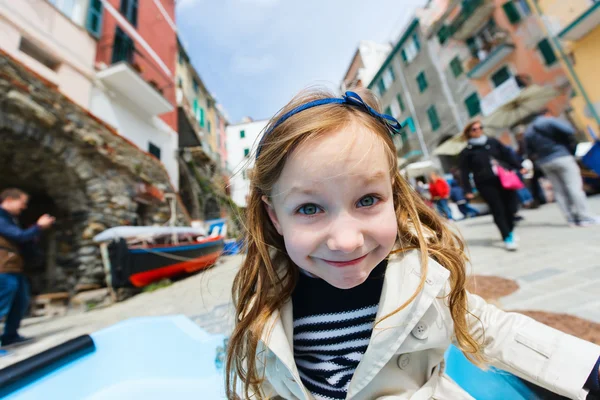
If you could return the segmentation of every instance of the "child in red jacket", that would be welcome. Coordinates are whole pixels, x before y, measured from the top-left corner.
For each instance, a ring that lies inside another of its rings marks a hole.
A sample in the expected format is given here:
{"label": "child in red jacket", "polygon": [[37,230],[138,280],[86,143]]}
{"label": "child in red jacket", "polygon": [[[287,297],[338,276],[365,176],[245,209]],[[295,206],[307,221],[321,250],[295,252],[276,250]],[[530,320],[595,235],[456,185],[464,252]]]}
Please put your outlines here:
{"label": "child in red jacket", "polygon": [[436,171],[432,171],[429,176],[429,189],[431,197],[434,202],[439,213],[443,216],[448,219],[452,219],[452,213],[449,207],[448,203],[450,195],[450,186]]}

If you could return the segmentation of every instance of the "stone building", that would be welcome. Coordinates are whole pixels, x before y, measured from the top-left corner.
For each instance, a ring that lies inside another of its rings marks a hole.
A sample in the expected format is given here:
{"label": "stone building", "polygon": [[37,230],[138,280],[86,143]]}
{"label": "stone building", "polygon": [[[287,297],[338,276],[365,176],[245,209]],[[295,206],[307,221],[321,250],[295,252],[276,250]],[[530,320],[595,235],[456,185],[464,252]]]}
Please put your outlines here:
{"label": "stone building", "polygon": [[[39,266],[28,266],[27,273],[31,279],[33,292],[65,290],[73,292],[90,285],[105,286],[105,278],[98,248],[92,241],[92,237],[106,228],[122,225],[165,224],[170,216],[165,194],[174,192],[169,176],[162,163],[121,136],[111,127],[62,94],[55,85],[21,64],[2,50],[0,56],[0,179],[0,188],[17,186],[31,194],[30,206],[20,221],[25,226],[32,224],[42,212],[57,216],[56,226],[44,236],[42,246],[46,257]],[[177,201],[177,218],[179,225],[190,221],[182,204]]]}

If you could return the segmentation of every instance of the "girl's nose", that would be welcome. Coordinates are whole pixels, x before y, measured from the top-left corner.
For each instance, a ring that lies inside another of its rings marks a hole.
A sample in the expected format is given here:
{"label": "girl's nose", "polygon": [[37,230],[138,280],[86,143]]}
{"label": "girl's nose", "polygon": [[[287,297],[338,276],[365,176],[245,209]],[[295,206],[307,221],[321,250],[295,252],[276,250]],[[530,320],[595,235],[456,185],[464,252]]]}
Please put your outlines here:
{"label": "girl's nose", "polygon": [[327,239],[327,245],[330,251],[338,251],[346,253],[351,253],[364,245],[364,237],[360,228],[356,222],[347,217],[343,220],[334,222],[331,228],[330,233]]}

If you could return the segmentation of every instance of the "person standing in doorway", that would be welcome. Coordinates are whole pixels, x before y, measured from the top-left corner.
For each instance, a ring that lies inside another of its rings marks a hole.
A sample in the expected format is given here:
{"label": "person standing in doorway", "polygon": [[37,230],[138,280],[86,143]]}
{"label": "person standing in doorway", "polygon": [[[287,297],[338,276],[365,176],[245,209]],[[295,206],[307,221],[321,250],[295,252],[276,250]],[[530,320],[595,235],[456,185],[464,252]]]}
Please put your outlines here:
{"label": "person standing in doorway", "polygon": [[29,196],[20,189],[10,188],[0,192],[0,318],[5,318],[4,332],[0,339],[0,345],[4,347],[8,345],[26,342],[32,340],[19,335],[18,331],[21,320],[27,312],[29,301],[29,286],[23,271],[24,267],[30,256],[35,251],[36,243],[41,234],[42,230],[50,228],[55,223],[55,218],[47,214],[42,215],[33,226],[27,229],[22,229],[19,225],[17,218],[27,207]]}
{"label": "person standing in doorway", "polygon": [[535,119],[526,130],[525,138],[528,155],[539,165],[547,179],[551,182],[556,200],[569,226],[586,226],[600,224],[600,218],[591,215],[587,205],[586,195],[583,189],[583,183],[580,170],[574,157],[576,145],[575,130],[570,124],[563,120],[552,116],[549,110],[545,110],[542,114]]}
{"label": "person standing in doorway", "polygon": [[495,223],[501,234],[507,250],[512,251],[517,250],[517,244],[514,235],[514,217],[518,208],[517,194],[514,190],[504,189],[492,166],[496,163],[508,170],[520,170],[520,165],[513,152],[495,138],[488,138],[484,133],[481,121],[475,120],[466,125],[463,131],[463,136],[468,142],[467,147],[461,152],[459,165],[462,175],[461,179],[465,192],[466,199],[474,199],[473,190],[468,176],[473,173],[473,179],[477,189],[489,207]]}
{"label": "person standing in doorway", "polygon": [[450,194],[450,188],[448,184],[443,177],[442,177],[435,171],[431,171],[429,177],[429,190],[432,200],[436,206],[437,211],[443,216],[448,219],[452,220],[452,213],[449,206],[448,201]]}

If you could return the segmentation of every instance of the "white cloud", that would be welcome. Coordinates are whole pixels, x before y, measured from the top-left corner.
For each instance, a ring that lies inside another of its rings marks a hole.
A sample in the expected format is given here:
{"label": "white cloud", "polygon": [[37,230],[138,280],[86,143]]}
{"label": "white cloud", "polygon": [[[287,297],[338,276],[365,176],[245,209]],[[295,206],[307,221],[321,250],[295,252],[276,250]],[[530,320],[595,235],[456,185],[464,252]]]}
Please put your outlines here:
{"label": "white cloud", "polygon": [[259,75],[274,69],[277,63],[275,57],[271,54],[267,54],[260,56],[253,56],[237,55],[233,57],[231,67],[232,72],[242,75],[248,76]]}

